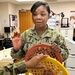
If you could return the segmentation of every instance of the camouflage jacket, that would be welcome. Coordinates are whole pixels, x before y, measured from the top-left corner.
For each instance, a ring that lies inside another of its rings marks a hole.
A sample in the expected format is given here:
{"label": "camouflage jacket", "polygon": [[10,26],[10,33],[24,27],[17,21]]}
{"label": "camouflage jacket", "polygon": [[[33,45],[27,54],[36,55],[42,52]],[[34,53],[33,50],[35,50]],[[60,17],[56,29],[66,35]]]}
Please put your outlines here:
{"label": "camouflage jacket", "polygon": [[27,72],[27,67],[26,69],[25,61],[22,61],[17,63],[11,64],[9,64],[5,66],[1,67],[0,68],[0,75],[17,75],[18,74]]}
{"label": "camouflage jacket", "polygon": [[69,52],[65,41],[64,37],[63,37],[58,33],[60,32],[56,32],[58,31],[52,29],[48,27],[48,29],[40,36],[42,37],[39,37],[35,29],[35,27],[34,27],[32,28],[31,28],[25,31],[21,34],[21,36],[23,40],[23,44],[21,49],[17,52],[15,52],[12,48],[11,53],[11,55],[13,59],[20,59],[24,57],[26,52],[28,51],[26,50],[28,50],[33,46],[37,44],[47,43],[48,44],[55,43],[60,46],[61,50],[61,53],[63,61],[67,59],[69,54]]}

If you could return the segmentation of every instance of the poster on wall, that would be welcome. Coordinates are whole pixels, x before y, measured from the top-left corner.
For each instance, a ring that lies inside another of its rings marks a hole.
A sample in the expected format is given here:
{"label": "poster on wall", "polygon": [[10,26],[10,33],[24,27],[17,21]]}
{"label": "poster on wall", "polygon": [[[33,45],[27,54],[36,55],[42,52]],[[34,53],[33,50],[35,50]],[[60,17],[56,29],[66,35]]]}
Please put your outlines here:
{"label": "poster on wall", "polygon": [[70,25],[75,28],[75,11],[70,11]]}
{"label": "poster on wall", "polygon": [[52,29],[55,29],[56,27],[56,18],[50,18],[49,21],[50,25],[49,23],[49,27]]}
{"label": "poster on wall", "polygon": [[17,26],[17,15],[14,15],[10,14],[9,17],[9,22],[10,26],[15,27]]}

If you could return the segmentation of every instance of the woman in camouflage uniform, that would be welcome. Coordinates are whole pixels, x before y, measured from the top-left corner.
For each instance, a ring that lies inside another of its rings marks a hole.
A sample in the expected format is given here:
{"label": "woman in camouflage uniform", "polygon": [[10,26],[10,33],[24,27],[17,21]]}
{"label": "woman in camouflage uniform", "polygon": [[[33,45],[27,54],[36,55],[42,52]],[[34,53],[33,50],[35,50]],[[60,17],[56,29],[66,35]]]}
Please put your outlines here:
{"label": "woman in camouflage uniform", "polygon": [[49,44],[53,43],[57,44],[60,48],[61,49],[60,53],[62,57],[63,62],[64,61],[68,58],[69,52],[65,42],[65,40],[57,31],[52,29],[49,27],[48,28],[47,22],[50,16],[50,9],[48,4],[43,2],[37,1],[39,2],[34,3],[32,7],[31,6],[32,19],[34,24],[35,24],[33,28],[30,28],[22,33],[20,37],[20,34],[16,32],[15,31],[14,37],[12,39],[13,47],[11,51],[11,55],[13,59],[17,60],[22,58],[25,57],[26,52],[33,46],[38,44],[42,44],[46,43]]}
{"label": "woman in camouflage uniform", "polygon": [[33,46],[37,45],[38,44],[49,44],[53,43],[59,46],[60,48],[60,53],[62,57],[63,62],[68,58],[69,52],[65,42],[64,36],[63,38],[57,31],[52,29],[49,27],[48,28],[47,22],[50,17],[50,9],[48,4],[47,3],[38,1],[39,2],[34,3],[32,7],[31,8],[32,18],[34,25],[34,27],[33,28],[29,28],[29,29],[24,31],[21,35],[20,37],[20,34],[17,32],[15,32],[13,38],[12,39],[13,47],[11,51],[11,55],[14,60],[18,60],[25,57],[26,52]]}

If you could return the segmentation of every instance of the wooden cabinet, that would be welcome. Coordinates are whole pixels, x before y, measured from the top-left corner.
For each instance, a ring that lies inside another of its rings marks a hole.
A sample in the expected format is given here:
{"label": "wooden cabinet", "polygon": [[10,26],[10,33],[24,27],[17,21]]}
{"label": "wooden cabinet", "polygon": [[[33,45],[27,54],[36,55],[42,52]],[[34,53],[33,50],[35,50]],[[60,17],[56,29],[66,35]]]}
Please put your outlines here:
{"label": "wooden cabinet", "polygon": [[73,28],[60,28],[60,34],[64,37],[68,37],[69,39],[73,39]]}

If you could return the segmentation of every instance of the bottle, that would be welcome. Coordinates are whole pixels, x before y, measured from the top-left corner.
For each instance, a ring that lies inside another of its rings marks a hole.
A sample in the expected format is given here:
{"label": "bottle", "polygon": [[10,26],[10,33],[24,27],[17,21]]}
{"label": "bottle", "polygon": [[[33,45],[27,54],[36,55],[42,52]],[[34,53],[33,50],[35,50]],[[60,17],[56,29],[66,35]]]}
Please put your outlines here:
{"label": "bottle", "polygon": [[7,57],[5,47],[3,47],[3,57]]}

